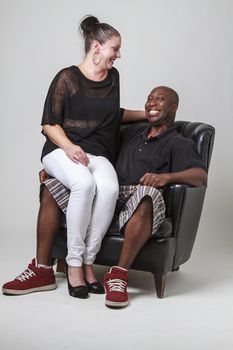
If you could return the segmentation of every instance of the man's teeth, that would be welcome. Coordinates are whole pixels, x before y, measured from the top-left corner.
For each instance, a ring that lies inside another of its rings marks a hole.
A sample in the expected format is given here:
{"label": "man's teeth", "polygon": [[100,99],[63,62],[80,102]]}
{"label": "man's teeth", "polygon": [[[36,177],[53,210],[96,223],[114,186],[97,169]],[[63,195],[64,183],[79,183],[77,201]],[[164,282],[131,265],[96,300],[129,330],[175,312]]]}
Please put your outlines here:
{"label": "man's teeth", "polygon": [[150,112],[149,110],[149,114],[153,116],[158,114],[160,112],[156,110],[151,110]]}

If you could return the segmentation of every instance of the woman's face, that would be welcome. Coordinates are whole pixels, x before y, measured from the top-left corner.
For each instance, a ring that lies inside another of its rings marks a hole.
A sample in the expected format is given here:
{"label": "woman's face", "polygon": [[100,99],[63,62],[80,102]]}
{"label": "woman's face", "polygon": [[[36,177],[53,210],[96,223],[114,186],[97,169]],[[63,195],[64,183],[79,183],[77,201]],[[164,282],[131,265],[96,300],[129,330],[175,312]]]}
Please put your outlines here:
{"label": "woman's face", "polygon": [[111,69],[116,59],[121,57],[120,49],[121,45],[121,38],[118,36],[114,36],[103,44],[99,46],[99,53],[101,56],[101,61],[99,65],[104,69]]}

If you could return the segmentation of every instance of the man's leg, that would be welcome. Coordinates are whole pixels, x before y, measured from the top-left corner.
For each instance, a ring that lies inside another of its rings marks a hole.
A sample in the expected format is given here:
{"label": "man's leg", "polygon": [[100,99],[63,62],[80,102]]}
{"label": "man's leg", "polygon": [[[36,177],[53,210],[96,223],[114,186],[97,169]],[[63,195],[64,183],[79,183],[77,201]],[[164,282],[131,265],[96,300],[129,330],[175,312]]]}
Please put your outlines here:
{"label": "man's leg", "polygon": [[126,269],[129,269],[137,255],[141,249],[145,244],[151,236],[152,224],[152,202],[151,197],[147,196],[142,199],[139,205],[132,217],[130,218],[125,227],[124,234],[124,242],[123,246],[118,265],[119,266]]}
{"label": "man's leg", "polygon": [[146,196],[141,201],[133,215],[126,224],[124,234],[124,242],[118,265],[111,268],[109,273],[106,274],[104,280],[105,280],[106,296],[105,305],[111,307],[125,307],[128,303],[127,285],[128,281],[128,273],[127,269],[129,269],[140,250],[145,244],[151,236],[152,226],[152,201],[150,197]]}
{"label": "man's leg", "polygon": [[52,246],[54,238],[59,229],[60,225],[62,212],[54,199],[46,187],[47,186],[41,185],[43,186],[41,192],[40,206],[37,223],[37,251],[36,255],[38,264],[50,265],[51,253]]}
{"label": "man's leg", "polygon": [[61,211],[45,186],[43,186],[41,194],[41,203],[39,211],[37,229],[37,264],[35,259],[29,264],[27,269],[20,275],[13,280],[4,284],[2,288],[3,294],[10,295],[21,295],[31,293],[31,292],[52,290],[56,288],[55,277],[54,272],[52,267],[48,266],[50,263],[51,250],[54,237],[60,226]]}

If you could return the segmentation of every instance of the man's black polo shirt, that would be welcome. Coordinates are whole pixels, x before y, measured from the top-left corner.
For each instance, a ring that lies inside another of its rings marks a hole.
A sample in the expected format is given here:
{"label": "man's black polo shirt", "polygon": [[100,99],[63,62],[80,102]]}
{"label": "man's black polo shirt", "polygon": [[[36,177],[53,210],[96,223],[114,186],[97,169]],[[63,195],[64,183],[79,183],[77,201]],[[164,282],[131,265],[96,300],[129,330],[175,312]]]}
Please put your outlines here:
{"label": "man's black polo shirt", "polygon": [[140,126],[133,126],[123,130],[122,135],[121,146],[116,166],[116,169],[120,185],[134,185],[139,183],[139,179],[146,173],[164,173],[177,172],[196,167],[204,168],[206,171],[206,168],[197,151],[195,143],[189,138],[184,137],[176,131],[176,127],[171,128],[163,133],[153,138],[148,139],[147,137],[150,127]]}

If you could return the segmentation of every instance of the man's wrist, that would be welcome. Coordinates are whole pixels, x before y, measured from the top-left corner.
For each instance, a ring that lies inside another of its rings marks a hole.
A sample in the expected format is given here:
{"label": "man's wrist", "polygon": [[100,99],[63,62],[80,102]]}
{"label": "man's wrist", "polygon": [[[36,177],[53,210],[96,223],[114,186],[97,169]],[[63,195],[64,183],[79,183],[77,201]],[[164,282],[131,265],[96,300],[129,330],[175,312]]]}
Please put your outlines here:
{"label": "man's wrist", "polygon": [[172,176],[172,174],[171,173],[167,173],[165,174],[166,178],[166,184],[169,184],[173,182],[172,179],[173,181]]}

